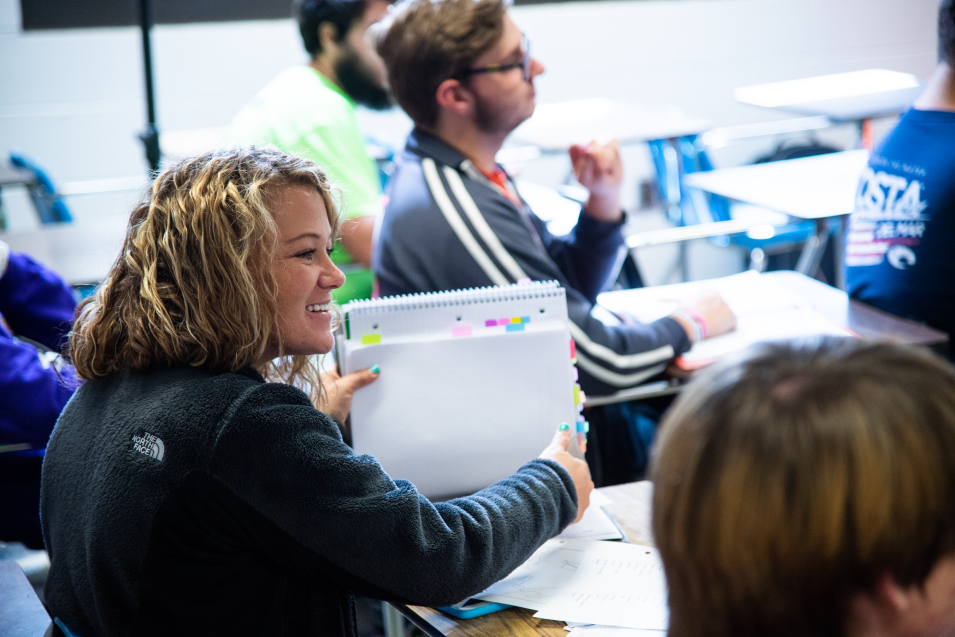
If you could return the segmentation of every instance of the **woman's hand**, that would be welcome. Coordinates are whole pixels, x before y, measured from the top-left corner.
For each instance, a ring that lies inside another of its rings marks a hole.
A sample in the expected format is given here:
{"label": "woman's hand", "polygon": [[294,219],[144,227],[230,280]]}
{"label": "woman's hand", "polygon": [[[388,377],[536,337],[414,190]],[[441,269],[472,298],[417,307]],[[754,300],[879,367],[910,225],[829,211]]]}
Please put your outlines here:
{"label": "woman's hand", "polygon": [[590,495],[594,488],[589,468],[586,462],[572,456],[568,451],[571,438],[571,431],[569,425],[563,424],[558,430],[549,446],[543,450],[539,457],[557,462],[569,472],[573,480],[577,493],[578,509],[577,516],[573,523],[579,522],[590,503]]}
{"label": "woman's hand", "polygon": [[349,415],[354,393],[357,389],[368,385],[376,380],[380,374],[379,367],[376,365],[370,368],[354,372],[343,377],[339,376],[337,369],[328,372],[322,375],[322,380],[326,393],[326,398],[323,411],[343,424]]}

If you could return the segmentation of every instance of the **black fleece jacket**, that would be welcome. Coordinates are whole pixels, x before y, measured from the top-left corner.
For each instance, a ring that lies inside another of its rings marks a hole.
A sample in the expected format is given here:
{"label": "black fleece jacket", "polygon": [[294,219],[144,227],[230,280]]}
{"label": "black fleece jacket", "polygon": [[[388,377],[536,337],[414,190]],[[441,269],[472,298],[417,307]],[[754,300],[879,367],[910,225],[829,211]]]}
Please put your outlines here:
{"label": "black fleece jacket", "polygon": [[532,460],[510,477],[474,495],[439,504],[429,503],[409,482],[390,478],[373,457],[356,455],[343,442],[336,423],[313,407],[304,393],[290,386],[265,382],[255,371],[217,375],[201,369],[173,369],[148,372],[125,372],[82,385],[64,411],[50,440],[43,469],[41,512],[44,534],[52,565],[44,591],[49,610],[81,637],[140,635],[356,635],[352,592],[407,603],[438,605],[456,603],[506,575],[576,516],[576,494],[569,473],[552,461]]}

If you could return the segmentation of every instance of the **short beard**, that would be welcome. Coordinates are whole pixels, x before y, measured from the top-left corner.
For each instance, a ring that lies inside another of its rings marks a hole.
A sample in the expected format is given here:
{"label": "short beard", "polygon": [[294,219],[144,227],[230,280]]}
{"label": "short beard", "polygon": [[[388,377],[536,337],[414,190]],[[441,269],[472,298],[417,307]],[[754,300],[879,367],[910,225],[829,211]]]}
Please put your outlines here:
{"label": "short beard", "polygon": [[374,73],[368,70],[363,61],[355,51],[348,49],[335,65],[335,72],[342,89],[357,103],[376,110],[382,110],[390,108],[394,103],[390,91],[375,80]]}
{"label": "short beard", "polygon": [[508,134],[522,122],[513,123],[507,114],[488,108],[485,101],[475,95],[476,98],[474,115],[475,119],[475,124],[479,131],[488,134]]}

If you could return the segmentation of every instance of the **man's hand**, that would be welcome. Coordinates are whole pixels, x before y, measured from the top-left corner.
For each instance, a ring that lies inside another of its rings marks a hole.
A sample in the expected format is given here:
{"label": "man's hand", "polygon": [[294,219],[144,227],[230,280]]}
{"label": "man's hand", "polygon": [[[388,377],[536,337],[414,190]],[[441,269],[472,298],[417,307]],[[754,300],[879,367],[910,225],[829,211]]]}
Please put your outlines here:
{"label": "man's hand", "polygon": [[326,393],[326,399],[323,411],[343,424],[349,414],[354,394],[356,390],[373,382],[379,377],[380,373],[377,366],[354,372],[343,377],[339,376],[337,370],[330,371],[322,375],[322,380]]}
{"label": "man's hand", "polygon": [[573,480],[577,494],[578,507],[577,516],[573,523],[579,522],[590,503],[590,495],[594,488],[589,468],[586,462],[572,456],[568,451],[571,438],[571,431],[569,426],[565,424],[559,428],[549,446],[543,450],[539,457],[557,462],[569,472]]}
{"label": "man's hand", "polygon": [[736,316],[718,293],[712,290],[703,292],[689,305],[671,315],[686,331],[691,341],[699,340],[691,323],[702,321],[706,338],[717,336],[735,329],[736,325]]}
{"label": "man's hand", "polygon": [[720,335],[735,329],[736,325],[736,316],[718,293],[714,291],[709,291],[700,295],[691,306],[694,311],[702,317],[706,324],[707,338]]}
{"label": "man's hand", "polygon": [[569,152],[574,172],[578,182],[590,191],[590,196],[584,208],[585,212],[595,219],[605,222],[618,222],[622,216],[622,210],[619,203],[619,193],[623,179],[623,169],[618,142],[614,140],[606,144],[599,144],[594,141],[589,144],[571,146]]}

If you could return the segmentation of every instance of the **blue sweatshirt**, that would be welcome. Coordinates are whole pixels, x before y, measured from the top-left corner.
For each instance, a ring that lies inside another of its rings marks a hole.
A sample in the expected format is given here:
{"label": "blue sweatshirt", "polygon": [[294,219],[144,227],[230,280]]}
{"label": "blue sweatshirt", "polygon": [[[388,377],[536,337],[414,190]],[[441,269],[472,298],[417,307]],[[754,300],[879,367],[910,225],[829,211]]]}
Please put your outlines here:
{"label": "blue sweatshirt", "polygon": [[9,251],[5,243],[0,242],[0,351],[0,444],[29,443],[35,450],[44,448],[59,414],[72,394],[75,379],[72,368],[39,353],[34,346],[16,339],[15,335],[27,338],[57,353],[64,348],[72,323],[75,304],[70,288],[54,273],[25,255]]}
{"label": "blue sweatshirt", "polygon": [[847,290],[851,296],[893,314],[921,321],[955,336],[955,150],[955,112],[910,110],[906,112],[897,126],[873,154],[860,182],[855,209],[850,218],[845,252]]}

